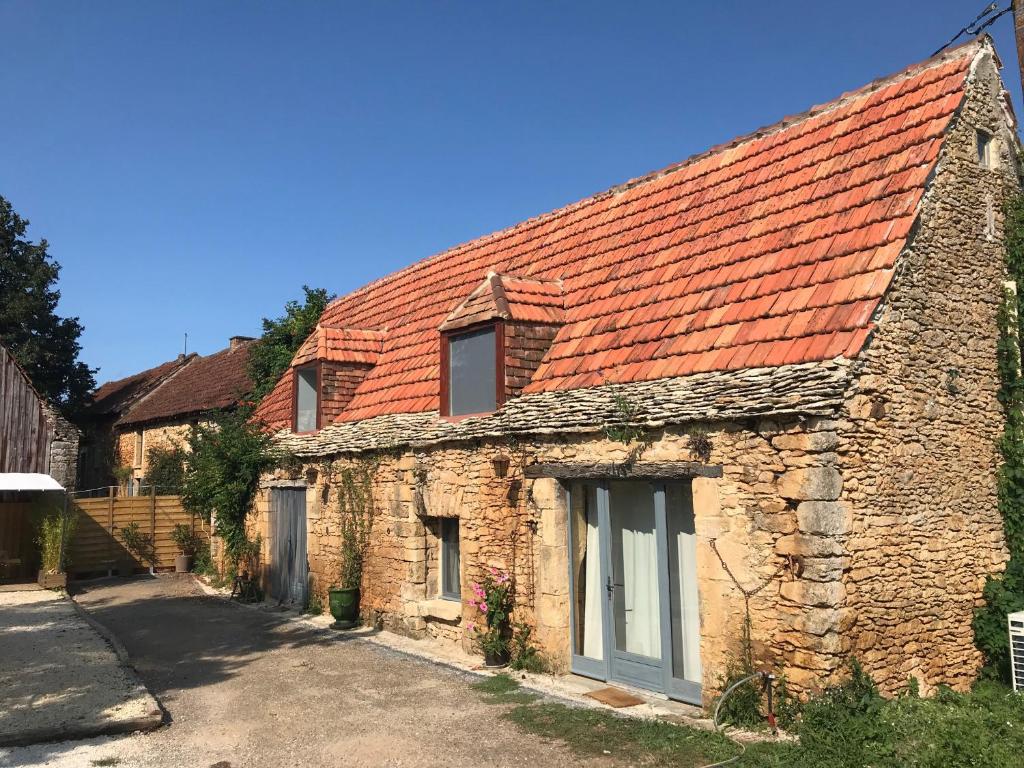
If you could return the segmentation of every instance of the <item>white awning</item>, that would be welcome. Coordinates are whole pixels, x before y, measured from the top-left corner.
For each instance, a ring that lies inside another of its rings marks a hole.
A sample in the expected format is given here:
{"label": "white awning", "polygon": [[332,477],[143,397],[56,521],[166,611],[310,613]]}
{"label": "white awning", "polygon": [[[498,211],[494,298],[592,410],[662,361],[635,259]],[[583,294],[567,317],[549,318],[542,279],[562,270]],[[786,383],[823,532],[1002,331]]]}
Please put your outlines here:
{"label": "white awning", "polygon": [[39,473],[0,473],[0,491],[64,491],[63,487],[51,476]]}

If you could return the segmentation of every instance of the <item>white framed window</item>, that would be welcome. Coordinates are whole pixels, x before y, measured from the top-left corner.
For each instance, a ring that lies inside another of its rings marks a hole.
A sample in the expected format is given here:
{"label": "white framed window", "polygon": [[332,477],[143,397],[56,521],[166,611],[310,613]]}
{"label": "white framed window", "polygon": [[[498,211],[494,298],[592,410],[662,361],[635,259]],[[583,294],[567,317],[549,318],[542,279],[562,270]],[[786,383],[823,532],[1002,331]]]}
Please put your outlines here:
{"label": "white framed window", "polygon": [[440,518],[440,594],[442,598],[461,601],[461,572],[459,530],[459,518]]}
{"label": "white framed window", "polygon": [[144,438],[144,432],[141,429],[134,434],[133,463],[133,467],[137,468],[141,468],[143,464]]}

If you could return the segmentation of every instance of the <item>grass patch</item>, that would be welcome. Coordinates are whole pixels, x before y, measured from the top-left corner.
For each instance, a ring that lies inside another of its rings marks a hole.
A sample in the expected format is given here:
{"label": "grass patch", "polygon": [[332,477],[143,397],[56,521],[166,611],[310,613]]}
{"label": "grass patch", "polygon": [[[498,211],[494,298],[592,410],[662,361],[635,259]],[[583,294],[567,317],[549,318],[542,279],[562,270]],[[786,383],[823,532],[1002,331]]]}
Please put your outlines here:
{"label": "grass patch", "polygon": [[505,674],[498,674],[472,684],[471,688],[483,694],[487,703],[494,704],[508,704],[525,705],[535,702],[540,697],[535,694],[520,690],[520,686],[518,682]]}
{"label": "grass patch", "polygon": [[116,757],[104,757],[106,758],[95,759],[90,761],[92,766],[114,766],[119,765],[120,759]]}
{"label": "grass patch", "polygon": [[739,751],[737,746],[718,734],[668,723],[620,717],[606,711],[573,707],[551,702],[539,702],[539,696],[521,690],[518,681],[507,675],[496,675],[472,684],[473,689],[483,694],[488,703],[513,705],[503,716],[526,732],[565,743],[579,757],[604,757],[625,765],[650,765],[692,768],[733,756]]}
{"label": "grass patch", "polygon": [[739,752],[739,747],[721,735],[712,732],[662,722],[620,717],[606,711],[571,707],[556,703],[544,703],[514,708],[504,716],[527,732],[562,741],[579,757],[603,756],[627,765],[673,766],[679,768],[692,768],[732,757]]}
{"label": "grass patch", "polygon": [[753,745],[738,765],[759,768],[861,768],[868,766],[879,768],[1002,768],[1020,764],[1024,748],[1024,697],[999,684],[981,683],[972,693],[960,694],[946,689],[927,699],[909,693],[892,699],[885,699],[868,690],[856,698],[849,697],[848,690],[833,691],[807,704],[797,732],[801,742],[794,744]]}

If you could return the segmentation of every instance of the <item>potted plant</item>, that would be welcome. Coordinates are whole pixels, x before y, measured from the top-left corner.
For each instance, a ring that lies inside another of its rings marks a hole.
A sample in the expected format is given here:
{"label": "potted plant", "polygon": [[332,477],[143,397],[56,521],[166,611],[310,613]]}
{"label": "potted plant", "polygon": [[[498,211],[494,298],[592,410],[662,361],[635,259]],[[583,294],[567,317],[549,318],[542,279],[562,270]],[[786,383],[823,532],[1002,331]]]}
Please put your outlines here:
{"label": "potted plant", "polygon": [[56,506],[48,506],[38,517],[36,542],[39,547],[41,566],[38,576],[38,584],[44,588],[51,589],[65,588],[67,580],[66,570],[70,543],[77,527],[78,519],[74,511]]}
{"label": "potted plant", "polygon": [[339,583],[328,590],[329,606],[332,615],[335,619],[334,628],[349,629],[357,625],[359,614],[359,604],[364,562],[368,548],[375,510],[372,495],[372,470],[364,467],[359,469],[347,468],[341,472],[338,494],[338,507],[341,537]]}
{"label": "potted plant", "polygon": [[470,585],[476,598],[475,606],[484,614],[485,622],[484,627],[478,628],[472,622],[467,627],[473,634],[474,642],[484,655],[485,666],[495,668],[503,667],[508,664],[510,656],[510,616],[512,604],[512,582],[509,574],[493,567],[488,567],[481,582]]}
{"label": "potted plant", "polygon": [[179,523],[174,526],[171,536],[179,551],[175,559],[175,573],[187,573],[192,569],[193,561],[199,545],[199,538],[190,525]]}

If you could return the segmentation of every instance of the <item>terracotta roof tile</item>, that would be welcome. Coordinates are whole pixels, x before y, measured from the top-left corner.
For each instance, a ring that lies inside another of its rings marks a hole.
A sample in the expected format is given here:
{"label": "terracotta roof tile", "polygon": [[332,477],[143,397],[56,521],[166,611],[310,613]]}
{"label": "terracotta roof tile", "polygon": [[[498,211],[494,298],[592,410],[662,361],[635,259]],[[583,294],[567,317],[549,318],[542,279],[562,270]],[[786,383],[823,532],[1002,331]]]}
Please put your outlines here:
{"label": "terracotta roof tile", "polygon": [[178,372],[137,402],[117,423],[123,425],[154,421],[180,419],[209,411],[231,407],[252,390],[252,384],[247,372],[248,357],[253,341],[247,340],[208,356],[198,356]]}
{"label": "terracotta roof tile", "polygon": [[[421,261],[333,302],[321,320],[329,326],[385,331],[377,365],[366,375],[340,421],[438,408],[440,326],[461,312],[472,318],[504,310],[488,273],[497,273],[509,307],[520,304],[523,317],[548,319],[551,307],[564,314],[564,322],[524,393],[762,365],[780,365],[857,355],[868,336],[871,315],[889,284],[952,115],[963,100],[967,73],[980,44],[972,43],[770,128],[675,166]],[[260,410],[265,419],[282,427],[290,394],[287,376]]]}
{"label": "terracotta roof tile", "polygon": [[105,383],[95,390],[86,411],[88,416],[112,415],[119,414],[168,376],[196,357],[195,353],[184,355],[155,367],[121,379]]}

